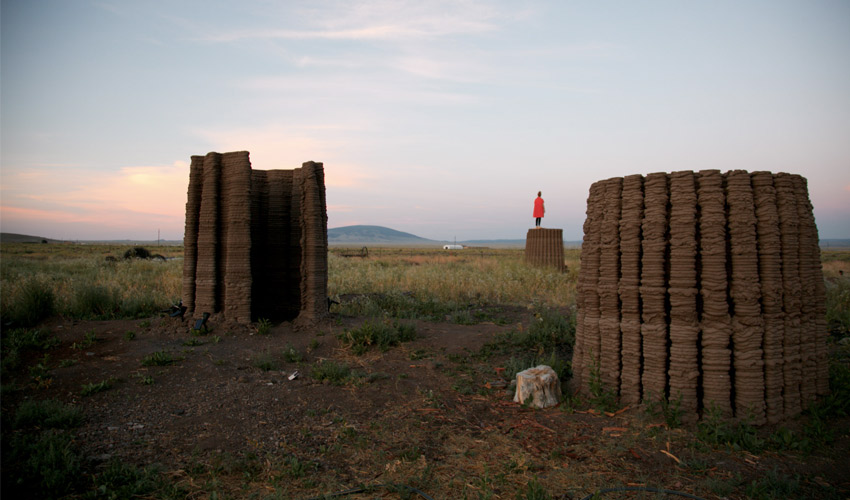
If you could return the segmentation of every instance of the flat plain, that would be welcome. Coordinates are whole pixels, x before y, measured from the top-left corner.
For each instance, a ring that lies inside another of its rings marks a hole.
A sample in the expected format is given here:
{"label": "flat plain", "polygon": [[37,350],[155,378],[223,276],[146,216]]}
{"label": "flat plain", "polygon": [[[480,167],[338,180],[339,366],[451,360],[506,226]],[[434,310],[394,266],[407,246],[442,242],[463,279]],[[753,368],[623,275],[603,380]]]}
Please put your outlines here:
{"label": "flat plain", "polygon": [[[570,384],[575,288],[580,254],[567,249],[565,273],[526,266],[521,250],[480,248],[455,251],[407,248],[330,249],[331,317],[315,328],[294,329],[290,323],[273,324],[261,318],[249,327],[212,319],[202,332],[164,312],[179,300],[182,247],[148,248],[166,259],[122,259],[127,246],[40,244],[5,244],[0,247],[2,310],[2,494],[11,498],[318,498],[359,487],[346,498],[414,498],[421,492],[431,498],[583,498],[610,487],[640,491],[600,493],[597,498],[664,498],[677,496],[648,490],[673,490],[703,498],[846,498],[850,492],[850,417],[850,281],[850,252],[823,252],[823,267],[828,286],[832,395],[801,417],[777,427],[754,427],[746,421],[726,422],[707,412],[699,424],[684,424],[675,401],[622,408],[607,388],[598,385],[590,397],[578,396]],[[557,407],[539,411],[513,403],[510,382],[517,371],[541,363],[554,366],[564,382],[564,401]]]}

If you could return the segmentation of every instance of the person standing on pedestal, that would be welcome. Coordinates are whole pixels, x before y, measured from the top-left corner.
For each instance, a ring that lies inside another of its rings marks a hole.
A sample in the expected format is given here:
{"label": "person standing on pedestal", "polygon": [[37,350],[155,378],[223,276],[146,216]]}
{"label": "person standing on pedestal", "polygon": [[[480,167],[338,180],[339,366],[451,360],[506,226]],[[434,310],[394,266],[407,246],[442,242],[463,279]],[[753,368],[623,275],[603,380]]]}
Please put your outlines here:
{"label": "person standing on pedestal", "polygon": [[537,197],[534,201],[533,217],[535,217],[535,228],[540,228],[541,220],[544,216],[545,210],[544,205],[544,201],[541,196],[542,196],[542,192],[539,191]]}

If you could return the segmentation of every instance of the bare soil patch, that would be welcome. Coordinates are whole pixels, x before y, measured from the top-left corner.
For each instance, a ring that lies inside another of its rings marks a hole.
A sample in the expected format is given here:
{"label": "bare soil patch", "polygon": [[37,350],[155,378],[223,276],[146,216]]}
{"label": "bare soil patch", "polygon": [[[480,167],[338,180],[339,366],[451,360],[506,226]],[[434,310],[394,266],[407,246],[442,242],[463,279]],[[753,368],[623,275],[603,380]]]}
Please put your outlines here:
{"label": "bare soil patch", "polygon": [[[289,323],[278,324],[263,336],[244,326],[211,323],[211,332],[192,336],[189,322],[171,318],[105,321],[51,321],[42,326],[57,334],[61,344],[49,351],[50,383],[35,387],[24,368],[2,383],[20,389],[3,393],[2,412],[13,412],[24,400],[53,398],[82,409],[86,419],[74,433],[94,473],[114,459],[138,466],[160,464],[166,476],[192,498],[307,498],[368,484],[407,484],[437,498],[531,498],[529,484],[541,486],[551,498],[581,498],[603,487],[637,485],[683,491],[705,498],[744,498],[773,473],[798,480],[797,496],[844,498],[850,491],[850,442],[847,418],[830,422],[835,441],[812,452],[765,451],[757,454],[709,446],[696,440],[693,427],[669,429],[662,417],[650,417],[644,408],[627,408],[605,414],[576,399],[548,410],[532,410],[513,403],[499,371],[515,353],[486,356],[477,355],[482,346],[532,320],[530,311],[514,310],[512,324],[455,325],[450,323],[413,321],[419,338],[382,352],[373,348],[360,357],[341,347],[336,335],[363,324],[366,318],[336,317],[314,328],[296,329]],[[328,362],[349,366],[353,374],[340,385],[311,378],[313,368]],[[108,381],[112,388],[83,397],[83,386]],[[407,493],[386,490],[369,494],[397,498]],[[24,367],[37,363],[44,353],[30,353]],[[171,363],[145,366],[152,355]],[[624,498],[613,492],[603,498]],[[760,430],[766,436],[775,429]]]}

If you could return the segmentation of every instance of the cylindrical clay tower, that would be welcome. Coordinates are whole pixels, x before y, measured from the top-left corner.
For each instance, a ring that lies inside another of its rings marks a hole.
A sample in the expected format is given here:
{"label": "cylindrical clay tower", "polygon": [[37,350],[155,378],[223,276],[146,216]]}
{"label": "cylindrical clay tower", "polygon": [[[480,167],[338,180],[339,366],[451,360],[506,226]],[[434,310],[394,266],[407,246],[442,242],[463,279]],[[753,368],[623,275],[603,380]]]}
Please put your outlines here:
{"label": "cylindrical clay tower", "polygon": [[678,402],[686,419],[696,419],[700,413],[715,411],[727,417],[748,418],[755,423],[775,423],[797,415],[828,391],[824,288],[817,232],[804,177],[782,173],[704,170],[631,176],[600,181],[590,186],[578,284],[576,340],[573,362],[575,377],[582,391],[588,392],[592,376],[618,395],[622,404],[666,400]]}

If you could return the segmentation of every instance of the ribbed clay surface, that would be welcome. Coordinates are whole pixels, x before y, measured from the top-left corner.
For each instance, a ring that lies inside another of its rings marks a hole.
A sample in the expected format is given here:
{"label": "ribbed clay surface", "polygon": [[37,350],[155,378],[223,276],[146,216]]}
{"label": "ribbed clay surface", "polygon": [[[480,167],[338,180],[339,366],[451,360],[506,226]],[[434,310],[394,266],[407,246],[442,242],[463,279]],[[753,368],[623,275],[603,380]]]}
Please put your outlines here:
{"label": "ribbed clay surface", "polygon": [[323,167],[322,163],[306,162],[300,169],[252,171],[248,151],[192,156],[187,200],[184,242],[183,303],[190,317],[199,317],[205,312],[243,323],[258,319],[314,321],[323,317],[327,310],[327,218]]}
{"label": "ribbed clay surface", "polygon": [[795,416],[828,391],[824,289],[817,232],[804,177],[783,173],[705,170],[630,176],[596,182],[590,187],[578,284],[576,338],[573,362],[575,376],[583,391],[588,392],[591,375],[618,394],[623,405],[662,400],[677,401],[685,419],[695,419],[705,411],[717,411],[726,417],[749,418],[755,423],[774,423]]}

